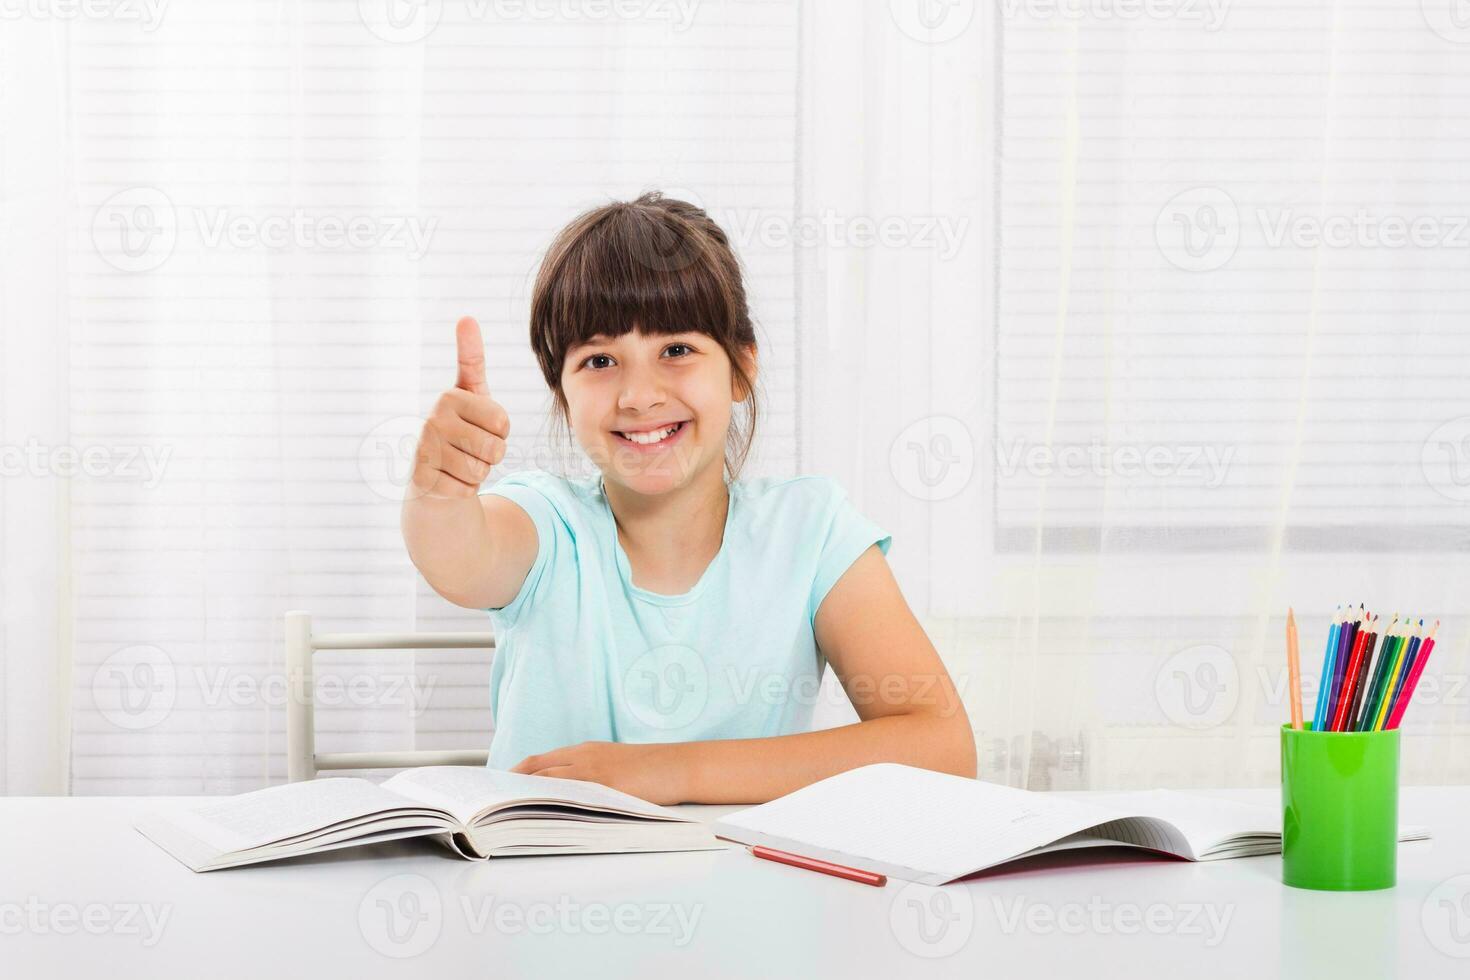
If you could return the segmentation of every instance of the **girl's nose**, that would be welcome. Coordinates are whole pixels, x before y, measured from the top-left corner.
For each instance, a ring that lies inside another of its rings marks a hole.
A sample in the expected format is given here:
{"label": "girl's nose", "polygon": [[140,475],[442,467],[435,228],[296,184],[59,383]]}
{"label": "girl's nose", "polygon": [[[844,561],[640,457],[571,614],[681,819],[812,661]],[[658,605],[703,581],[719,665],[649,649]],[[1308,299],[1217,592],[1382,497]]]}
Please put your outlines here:
{"label": "girl's nose", "polygon": [[655,408],[663,404],[666,396],[654,373],[645,369],[633,368],[627,372],[625,384],[619,396],[618,407],[622,411],[641,412]]}

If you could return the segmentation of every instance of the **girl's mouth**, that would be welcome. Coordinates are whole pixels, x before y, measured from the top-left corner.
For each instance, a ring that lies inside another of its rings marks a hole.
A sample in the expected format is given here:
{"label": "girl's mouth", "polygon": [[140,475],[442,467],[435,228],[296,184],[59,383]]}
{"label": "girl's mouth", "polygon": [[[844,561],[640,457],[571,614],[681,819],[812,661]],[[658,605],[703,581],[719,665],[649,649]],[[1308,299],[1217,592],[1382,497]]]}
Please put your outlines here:
{"label": "girl's mouth", "polygon": [[618,430],[613,432],[620,444],[640,452],[654,452],[663,450],[680,439],[689,424],[688,419],[663,429],[633,434],[637,437],[633,439]]}

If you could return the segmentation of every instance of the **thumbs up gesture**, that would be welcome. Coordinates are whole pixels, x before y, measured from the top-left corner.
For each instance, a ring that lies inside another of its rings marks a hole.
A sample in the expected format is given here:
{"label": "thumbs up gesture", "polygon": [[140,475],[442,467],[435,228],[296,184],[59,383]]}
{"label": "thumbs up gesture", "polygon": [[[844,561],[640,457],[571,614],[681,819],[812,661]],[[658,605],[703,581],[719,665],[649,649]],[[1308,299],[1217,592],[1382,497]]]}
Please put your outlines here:
{"label": "thumbs up gesture", "polygon": [[458,376],[455,386],[441,394],[424,426],[416,451],[411,484],[413,494],[443,499],[473,498],[493,467],[504,458],[510,421],[504,408],[491,397],[486,383],[484,350],[479,324],[471,317],[463,317],[457,323]]}

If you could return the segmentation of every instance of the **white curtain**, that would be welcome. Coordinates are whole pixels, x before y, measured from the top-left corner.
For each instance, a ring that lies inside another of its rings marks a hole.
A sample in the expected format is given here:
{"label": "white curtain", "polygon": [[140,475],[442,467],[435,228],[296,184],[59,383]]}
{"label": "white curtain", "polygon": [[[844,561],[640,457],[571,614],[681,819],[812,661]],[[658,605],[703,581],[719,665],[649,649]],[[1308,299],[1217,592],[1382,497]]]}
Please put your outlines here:
{"label": "white curtain", "polygon": [[[0,20],[0,382],[3,783],[5,793],[225,793],[285,778],[281,614],[307,608],[321,630],[489,629],[485,617],[445,604],[421,584],[398,538],[398,501],[418,418],[452,377],[452,322],[471,312],[485,328],[492,391],[513,413],[511,468],[549,464],[545,390],[525,342],[525,301],[538,256],[553,231],[581,208],[655,187],[702,202],[729,231],[746,265],[761,333],[768,414],[750,472],[834,475],[895,540],[889,560],[965,694],[985,778],[1038,788],[1272,784],[1286,606],[1296,606],[1310,675],[1332,607],[1347,601],[1444,620],[1426,691],[1406,722],[1405,778],[1433,783],[1468,779],[1465,596],[1470,460],[1466,254],[1467,32],[1433,3],[1364,9],[1320,0],[1285,11],[1259,0],[1151,4],[804,0],[575,5],[402,1],[252,5],[176,0]],[[320,657],[319,750],[483,746],[490,740],[486,660],[466,653]],[[835,725],[852,710],[828,696],[818,717]]]}

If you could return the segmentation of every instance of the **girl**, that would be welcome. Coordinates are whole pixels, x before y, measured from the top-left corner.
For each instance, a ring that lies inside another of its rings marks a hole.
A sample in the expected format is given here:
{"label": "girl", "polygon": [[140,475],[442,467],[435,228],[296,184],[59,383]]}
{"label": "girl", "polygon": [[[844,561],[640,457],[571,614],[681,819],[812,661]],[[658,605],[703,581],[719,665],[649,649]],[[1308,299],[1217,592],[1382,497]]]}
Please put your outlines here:
{"label": "girl", "polygon": [[[510,420],[488,390],[479,326],[469,317],[457,323],[458,382],[440,398],[423,429],[402,517],[408,553],[428,582],[451,602],[489,611],[498,645],[490,683],[495,728],[488,764],[517,772],[596,781],[654,802],[758,803],[859,765],[888,761],[975,776],[974,742],[965,710],[937,653],[905,602],[885,560],[891,538],[854,508],[836,483],[821,477],[738,479],[757,423],[757,348],[739,267],[723,231],[700,208],[652,193],[585,212],[558,235],[543,261],[531,299],[530,339],[562,424],[568,425],[600,476],[579,481],[538,471],[513,472],[482,493],[477,490],[505,453]],[[824,663],[830,662],[862,721],[836,729],[808,731]]]}

